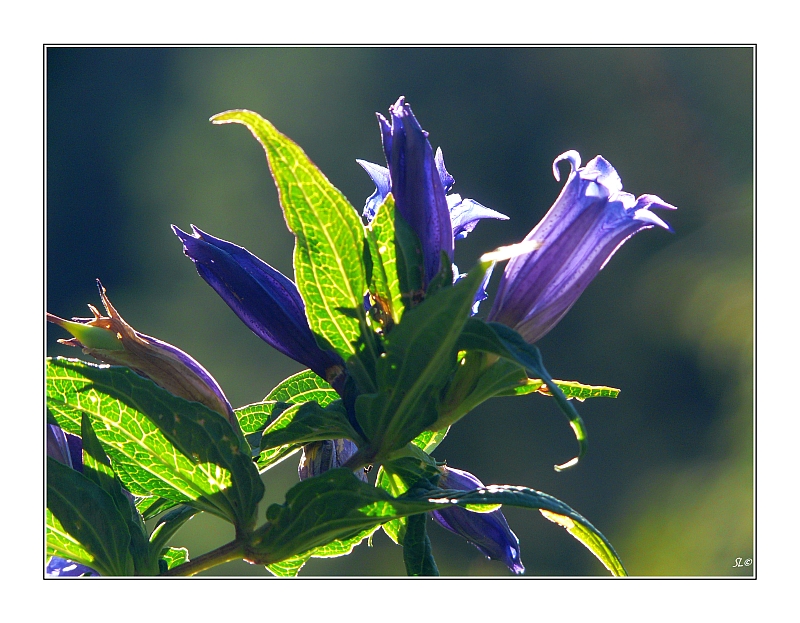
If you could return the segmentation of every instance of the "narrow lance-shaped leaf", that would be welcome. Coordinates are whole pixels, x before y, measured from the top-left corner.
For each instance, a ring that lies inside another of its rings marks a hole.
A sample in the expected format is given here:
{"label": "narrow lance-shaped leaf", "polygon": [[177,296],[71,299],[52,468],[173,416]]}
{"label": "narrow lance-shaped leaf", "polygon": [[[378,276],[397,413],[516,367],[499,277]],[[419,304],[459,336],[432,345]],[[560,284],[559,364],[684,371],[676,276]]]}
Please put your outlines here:
{"label": "narrow lance-shaped leaf", "polygon": [[251,111],[233,110],[216,115],[210,119],[215,124],[238,123],[246,126],[264,148],[277,189],[287,226],[296,236],[294,259],[296,282],[305,303],[309,324],[323,348],[332,348],[346,360],[355,354],[361,333],[361,319],[364,315],[363,296],[367,288],[362,256],[364,245],[363,225],[355,209],[310,160],[299,146],[282,134],[268,121]]}

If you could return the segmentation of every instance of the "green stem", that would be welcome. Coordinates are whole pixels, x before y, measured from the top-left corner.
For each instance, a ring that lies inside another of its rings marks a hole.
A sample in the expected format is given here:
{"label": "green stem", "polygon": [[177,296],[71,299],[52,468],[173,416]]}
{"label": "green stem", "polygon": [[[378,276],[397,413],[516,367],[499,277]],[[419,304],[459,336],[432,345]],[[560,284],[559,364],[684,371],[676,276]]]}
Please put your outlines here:
{"label": "green stem", "polygon": [[243,558],[245,553],[245,543],[238,539],[229,543],[178,566],[171,569],[160,575],[167,576],[191,576],[224,563]]}

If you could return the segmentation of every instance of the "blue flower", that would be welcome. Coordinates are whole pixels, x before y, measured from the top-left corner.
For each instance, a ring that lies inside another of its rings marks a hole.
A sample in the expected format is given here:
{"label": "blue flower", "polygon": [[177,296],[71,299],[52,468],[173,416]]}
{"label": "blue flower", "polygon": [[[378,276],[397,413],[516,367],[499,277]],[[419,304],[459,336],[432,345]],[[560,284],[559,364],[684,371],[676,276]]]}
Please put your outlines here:
{"label": "blue flower", "polygon": [[56,556],[52,556],[46,565],[45,574],[48,577],[71,577],[94,576],[101,576],[96,570],[81,564]]}
{"label": "blue flower", "polygon": [[[311,477],[317,476],[331,469],[342,467],[356,452],[358,448],[350,439],[337,439],[335,440],[325,440],[308,444],[303,447],[301,459],[298,468],[298,474],[301,481]],[[367,482],[367,477],[363,469],[359,469],[354,472],[357,477],[363,481]]]}
{"label": "blue flower", "polygon": [[[463,537],[489,558],[503,562],[514,574],[522,574],[525,566],[521,563],[519,541],[499,509],[486,513],[473,512],[457,506],[431,512],[435,521],[448,530]],[[470,491],[484,487],[483,483],[473,475],[461,470],[442,466],[438,486],[443,489]]]}
{"label": "blue flower", "polygon": [[312,370],[339,390],[344,381],[344,362],[336,353],[320,348],[306,318],[304,302],[294,282],[243,248],[212,236],[192,226],[193,236],[173,226],[173,231],[183,242],[184,252],[194,263],[198,273],[221,297],[243,322],[259,337],[284,354]]}
{"label": "blue flower", "polygon": [[377,209],[389,193],[393,194],[397,209],[420,239],[425,267],[425,281],[426,285],[438,272],[442,250],[452,262],[454,240],[465,238],[482,218],[507,219],[505,215],[496,212],[470,199],[463,199],[457,194],[446,195],[455,183],[454,179],[446,170],[440,148],[434,155],[428,139],[404,98],[400,97],[390,109],[391,123],[378,113],[384,151],[388,168],[361,160],[357,161],[370,176],[377,189],[367,200],[363,213],[364,220],[368,223],[374,218]]}
{"label": "blue flower", "polygon": [[536,243],[535,251],[511,259],[504,270],[493,306],[488,318],[514,328],[532,345],[552,329],[568,311],[588,285],[625,241],[638,232],[656,226],[672,231],[668,224],[651,212],[652,208],[677,209],[653,194],[636,197],[622,190],[622,182],[615,169],[601,156],[597,156],[581,169],[580,155],[575,151],[568,151],[554,160],[553,171],[556,180],[561,181],[557,164],[564,159],[570,163],[570,175],[560,195],[542,220],[524,239]]}

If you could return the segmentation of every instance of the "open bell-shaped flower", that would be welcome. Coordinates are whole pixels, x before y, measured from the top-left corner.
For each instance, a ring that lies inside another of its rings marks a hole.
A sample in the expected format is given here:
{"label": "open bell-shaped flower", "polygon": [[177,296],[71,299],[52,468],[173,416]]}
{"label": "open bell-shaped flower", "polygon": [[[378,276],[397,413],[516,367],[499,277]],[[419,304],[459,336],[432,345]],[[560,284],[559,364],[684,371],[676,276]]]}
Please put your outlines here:
{"label": "open bell-shaped flower", "polygon": [[571,168],[569,177],[557,200],[537,226],[526,236],[525,241],[534,242],[536,250],[511,259],[504,270],[493,306],[488,318],[514,328],[531,344],[537,341],[554,327],[578,299],[580,295],[623,243],[639,231],[657,226],[672,231],[668,224],[651,212],[652,208],[677,209],[654,195],[645,194],[637,198],[622,190],[622,181],[613,166],[600,155],[582,167],[579,152],[569,150],[554,160],[553,171],[556,180],[561,180],[557,164],[563,160],[568,161]]}
{"label": "open bell-shaped flower", "polygon": [[88,305],[95,317],[88,319],[74,318],[68,321],[48,313],[47,320],[60,326],[72,334],[74,338],[58,341],[63,344],[82,348],[83,352],[107,364],[125,366],[150,379],[159,386],[177,396],[200,403],[221,414],[238,430],[238,421],[221,387],[202,365],[186,353],[172,345],[134,330],[120,315],[111,303],[102,284],[98,281],[100,296],[108,316],[103,316],[94,306]]}
{"label": "open bell-shaped flower", "polygon": [[[500,509],[485,513],[475,512],[456,506],[431,512],[435,521],[448,530],[463,537],[489,558],[503,562],[514,574],[524,573],[524,567],[521,562],[519,540],[509,526]],[[469,491],[484,487],[483,483],[471,473],[442,465],[438,486],[443,489]]]}

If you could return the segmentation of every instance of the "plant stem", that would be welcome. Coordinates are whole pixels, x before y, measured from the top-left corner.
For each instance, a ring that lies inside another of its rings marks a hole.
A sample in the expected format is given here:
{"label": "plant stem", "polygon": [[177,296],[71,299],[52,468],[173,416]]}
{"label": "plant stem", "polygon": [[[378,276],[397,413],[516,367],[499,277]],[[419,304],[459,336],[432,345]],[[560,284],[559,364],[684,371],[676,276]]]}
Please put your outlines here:
{"label": "plant stem", "polygon": [[171,569],[160,575],[167,576],[191,576],[208,569],[223,563],[243,558],[245,553],[245,545],[243,541],[237,539],[216,549],[211,551],[185,563]]}

